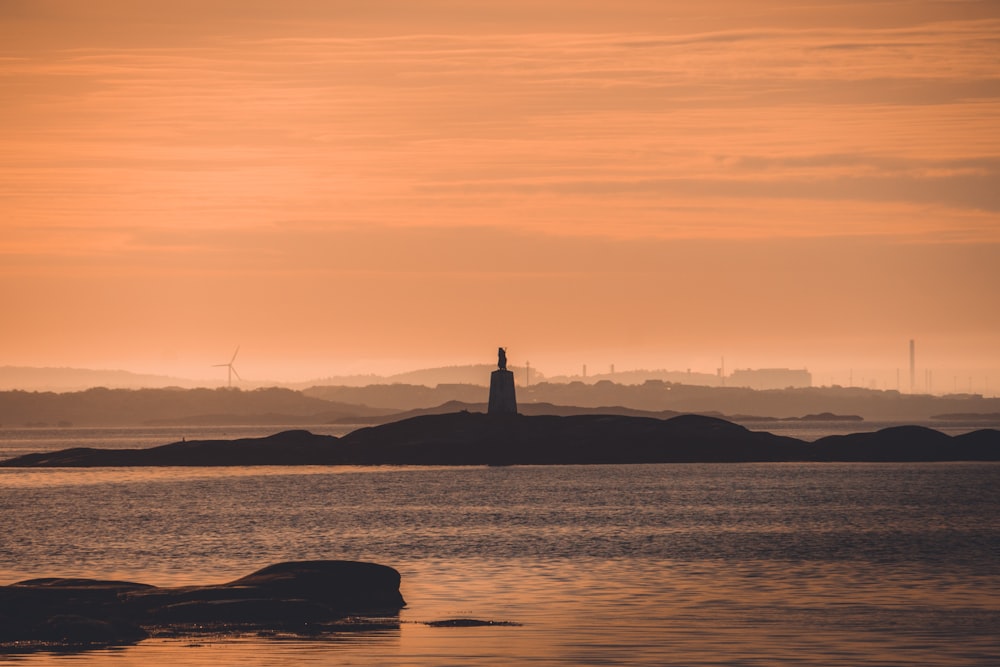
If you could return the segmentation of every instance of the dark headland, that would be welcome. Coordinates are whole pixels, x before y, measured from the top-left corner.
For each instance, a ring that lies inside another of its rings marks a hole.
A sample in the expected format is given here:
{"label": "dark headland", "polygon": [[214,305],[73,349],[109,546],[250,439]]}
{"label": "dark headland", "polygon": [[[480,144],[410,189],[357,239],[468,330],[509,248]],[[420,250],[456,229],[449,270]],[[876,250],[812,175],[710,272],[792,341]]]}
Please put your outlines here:
{"label": "dark headland", "polygon": [[293,465],[491,465],[664,463],[668,462],[947,461],[1000,461],[1000,431],[988,428],[954,437],[920,426],[893,427],[874,432],[825,437],[812,443],[747,428],[712,416],[683,415],[667,419],[613,415],[534,416],[457,413],[420,416],[357,430],[339,438],[301,430],[287,431],[261,438],[178,442],[148,449],[108,449],[76,448],[54,452],[30,454],[0,462],[1,467],[212,466]]}

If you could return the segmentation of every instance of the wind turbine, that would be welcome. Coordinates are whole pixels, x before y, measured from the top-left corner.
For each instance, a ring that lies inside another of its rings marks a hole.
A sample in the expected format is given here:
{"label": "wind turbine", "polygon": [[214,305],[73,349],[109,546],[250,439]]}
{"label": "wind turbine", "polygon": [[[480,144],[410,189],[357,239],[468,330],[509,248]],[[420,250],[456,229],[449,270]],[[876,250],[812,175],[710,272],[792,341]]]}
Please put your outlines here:
{"label": "wind turbine", "polygon": [[232,377],[234,373],[238,379],[238,380],[242,380],[235,368],[234,369],[233,363],[239,351],[240,347],[238,345],[229,363],[225,364],[221,364],[213,365],[213,367],[228,367],[228,387],[231,388],[232,384]]}

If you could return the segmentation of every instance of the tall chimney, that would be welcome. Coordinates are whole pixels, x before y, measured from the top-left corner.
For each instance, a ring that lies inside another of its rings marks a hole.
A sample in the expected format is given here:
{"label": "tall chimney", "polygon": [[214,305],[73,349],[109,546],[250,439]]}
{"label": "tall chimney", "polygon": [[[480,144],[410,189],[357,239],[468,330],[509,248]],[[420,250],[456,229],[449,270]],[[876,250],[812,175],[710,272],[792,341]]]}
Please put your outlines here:
{"label": "tall chimney", "polygon": [[910,373],[910,392],[911,394],[915,393],[915,342],[912,338],[909,342]]}

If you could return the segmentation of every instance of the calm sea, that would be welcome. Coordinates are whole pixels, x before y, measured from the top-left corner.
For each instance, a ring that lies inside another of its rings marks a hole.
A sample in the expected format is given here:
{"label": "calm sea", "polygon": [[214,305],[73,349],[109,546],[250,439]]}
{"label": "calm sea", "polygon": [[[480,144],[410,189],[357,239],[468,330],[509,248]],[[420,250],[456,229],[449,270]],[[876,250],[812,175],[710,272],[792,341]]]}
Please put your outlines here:
{"label": "calm sea", "polygon": [[[278,561],[321,558],[366,559],[398,568],[407,604],[397,628],[312,640],[233,637],[154,639],[129,647],[70,654],[0,654],[0,662],[30,665],[344,665],[357,664],[454,665],[1000,665],[1000,464],[946,464],[745,464],[451,468],[309,468],[0,469],[0,583],[51,575],[128,579],[162,585],[224,582]],[[451,618],[509,621],[520,625],[467,628],[428,627],[425,622]],[[232,430],[219,438],[256,434]],[[22,445],[8,441],[5,453]]]}

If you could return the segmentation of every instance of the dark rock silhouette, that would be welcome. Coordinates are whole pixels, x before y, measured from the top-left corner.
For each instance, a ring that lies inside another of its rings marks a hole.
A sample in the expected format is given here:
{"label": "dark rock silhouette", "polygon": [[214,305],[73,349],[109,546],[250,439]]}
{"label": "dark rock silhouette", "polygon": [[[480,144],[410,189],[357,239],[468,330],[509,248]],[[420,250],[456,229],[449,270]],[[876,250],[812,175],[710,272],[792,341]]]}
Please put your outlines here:
{"label": "dark rock silhouette", "polygon": [[952,440],[954,447],[953,451],[960,454],[968,452],[970,456],[978,452],[987,451],[991,448],[996,448],[998,439],[1000,432],[994,429],[982,429],[954,436]]}
{"label": "dark rock silhouette", "polygon": [[816,421],[827,422],[859,422],[864,421],[863,417],[856,415],[840,415],[827,412],[816,414],[809,414],[799,417],[791,417],[783,418],[782,421],[793,421],[812,422]]}
{"label": "dark rock silhouette", "polygon": [[405,603],[399,592],[400,575],[394,568],[371,563],[348,561],[307,561],[275,564],[224,585],[162,588],[131,582],[59,578],[34,579],[0,587],[0,646],[24,647],[26,643],[67,646],[131,644],[151,635],[255,630],[275,630],[313,634],[345,627],[344,619],[358,615],[393,617]]}
{"label": "dark rock silhouette", "polygon": [[130,582],[64,578],[46,578],[25,581],[0,588],[0,645],[16,642],[40,642],[58,644],[115,644],[130,643],[147,637],[148,633],[127,615],[119,596],[127,592],[152,587]]}
{"label": "dark rock silhouette", "polygon": [[448,619],[426,622],[425,625],[432,627],[455,627],[459,628],[480,627],[498,626],[517,627],[521,625],[520,623],[505,621],[498,621],[462,618]]}
{"label": "dark rock silhouette", "polygon": [[988,429],[953,437],[932,429],[920,426],[901,426],[883,429],[875,432],[828,436],[813,442],[814,460],[823,461],[875,461],[894,462],[978,460],[1000,460],[1000,431]]}
{"label": "dark rock silhouette", "polygon": [[992,413],[951,413],[932,415],[930,419],[948,421],[988,422],[1000,422],[1000,412],[994,412]]}
{"label": "dark rock silhouette", "polygon": [[463,412],[422,416],[358,430],[340,438],[301,431],[287,431],[264,438],[180,442],[142,450],[107,450],[83,448],[27,455],[0,462],[3,467],[337,465],[415,464],[422,465],[599,464],[679,462],[827,461],[921,461],[1000,460],[1000,431],[990,429],[954,438],[924,427],[897,427],[874,432],[824,438],[814,443],[758,431],[714,417],[684,415],[667,419],[590,414],[561,417],[555,416],[494,415]]}

